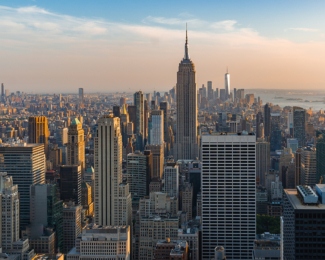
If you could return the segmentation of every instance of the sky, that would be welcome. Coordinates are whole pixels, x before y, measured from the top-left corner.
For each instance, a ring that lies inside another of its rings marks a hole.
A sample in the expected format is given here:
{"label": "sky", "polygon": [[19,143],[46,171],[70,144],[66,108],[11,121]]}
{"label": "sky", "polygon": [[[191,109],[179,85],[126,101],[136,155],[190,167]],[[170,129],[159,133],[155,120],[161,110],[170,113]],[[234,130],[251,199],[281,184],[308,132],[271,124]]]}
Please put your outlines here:
{"label": "sky", "polygon": [[208,81],[213,81],[213,88],[224,88],[224,75],[228,66],[231,77],[231,88],[297,89],[322,90],[325,85],[325,21],[324,17],[325,1],[282,1],[274,0],[252,1],[248,0],[226,1],[172,1],[168,0],[160,1],[64,0],[48,1],[40,0],[0,0],[0,80],[10,92],[14,91],[56,93],[77,92],[78,87],[83,87],[85,92],[116,92],[141,90],[145,92],[167,91],[176,85],[176,77],[179,64],[184,55],[185,31],[186,22],[188,26],[189,48],[190,56],[195,65],[198,89]]}

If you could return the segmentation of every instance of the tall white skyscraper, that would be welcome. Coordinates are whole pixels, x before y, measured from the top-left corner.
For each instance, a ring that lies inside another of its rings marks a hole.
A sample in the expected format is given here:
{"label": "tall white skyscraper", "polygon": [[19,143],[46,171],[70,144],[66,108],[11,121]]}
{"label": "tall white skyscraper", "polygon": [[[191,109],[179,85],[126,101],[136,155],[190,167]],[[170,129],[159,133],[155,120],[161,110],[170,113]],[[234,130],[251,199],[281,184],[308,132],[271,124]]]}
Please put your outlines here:
{"label": "tall white skyscraper", "polygon": [[105,115],[98,120],[98,126],[95,141],[95,198],[95,223],[99,225],[118,225],[119,199],[119,185],[122,181],[122,138],[120,130],[120,119],[111,115]]}
{"label": "tall white skyscraper", "polygon": [[6,172],[0,172],[0,214],[1,222],[0,233],[1,235],[0,240],[0,244],[4,250],[9,250],[13,249],[13,242],[19,241],[19,208],[18,185],[13,185],[13,180],[12,176],[8,176]]}
{"label": "tall white skyscraper", "polygon": [[225,86],[226,98],[227,100],[230,96],[230,74],[228,72],[228,67],[227,69],[227,73],[225,75]]}
{"label": "tall white skyscraper", "polygon": [[212,133],[214,134],[203,134],[201,143],[202,169],[201,168],[202,189],[201,193],[202,197],[202,259],[206,260],[214,258],[214,250],[216,246],[221,246],[225,248],[227,260],[238,259],[251,259],[254,241],[256,233],[256,205],[255,198],[256,194],[255,190],[256,174],[255,164],[256,150],[256,139],[255,135],[245,135],[231,134],[225,135]]}
{"label": "tall white skyscraper", "polygon": [[152,122],[152,126],[150,130],[150,144],[153,145],[162,145],[164,142],[164,115],[162,110],[154,110],[151,112]]}

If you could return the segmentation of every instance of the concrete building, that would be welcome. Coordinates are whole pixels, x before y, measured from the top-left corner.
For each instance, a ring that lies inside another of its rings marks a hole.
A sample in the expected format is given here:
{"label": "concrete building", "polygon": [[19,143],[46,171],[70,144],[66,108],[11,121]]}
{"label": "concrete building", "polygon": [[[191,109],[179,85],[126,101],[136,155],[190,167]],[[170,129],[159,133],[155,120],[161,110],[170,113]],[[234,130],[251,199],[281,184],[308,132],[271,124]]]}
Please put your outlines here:
{"label": "concrete building", "polygon": [[167,162],[164,167],[164,172],[163,176],[164,180],[164,191],[166,192],[167,196],[174,197],[179,197],[179,167],[176,162],[172,161],[167,161]]}
{"label": "concrete building", "polygon": [[271,113],[271,125],[270,142],[270,146],[271,152],[275,152],[277,150],[281,150],[282,133],[281,130],[281,114],[279,113]]}
{"label": "concrete building", "polygon": [[280,260],[281,258],[281,238],[279,234],[271,234],[267,232],[264,233],[256,236],[254,243],[253,258],[251,259],[256,260],[265,260],[269,259],[276,260]]}
{"label": "concrete building", "polygon": [[152,192],[161,192],[162,190],[162,182],[161,180],[157,178],[153,178],[150,183],[149,186],[149,195]]}
{"label": "concrete building", "polygon": [[153,259],[156,245],[159,240],[166,240],[168,237],[172,240],[176,240],[178,236],[178,226],[179,224],[178,217],[160,216],[156,216],[152,217],[147,217],[141,218],[140,223],[140,237],[139,256],[139,260],[148,260]]}
{"label": "concrete building", "polygon": [[270,165],[271,160],[270,155],[270,143],[268,142],[257,142],[256,145],[256,176],[258,180],[260,185],[265,186],[265,174],[268,173],[269,169],[271,168]]}
{"label": "concrete building", "polygon": [[94,212],[93,211],[92,191],[92,187],[86,182],[82,182],[81,187],[81,204],[83,207],[83,209],[87,210],[87,216],[93,216]]}
{"label": "concrete building", "polygon": [[177,95],[176,110],[177,114],[176,135],[176,141],[174,145],[174,160],[185,159],[197,159],[199,152],[198,146],[197,127],[197,96],[196,73],[194,63],[190,59],[189,55],[188,46],[187,29],[186,33],[185,54],[183,59],[179,65],[179,69],[177,73],[177,82],[176,89]]}
{"label": "concrete building", "polygon": [[84,174],[85,170],[85,148],[84,135],[84,131],[80,122],[77,118],[75,118],[69,127],[68,135],[67,152],[67,164],[70,165],[81,165],[81,173]]}
{"label": "concrete building", "polygon": [[296,138],[288,138],[287,141],[287,148],[291,148],[293,154],[294,153],[297,151],[297,150],[299,146],[298,141]]}
{"label": "concrete building", "polygon": [[162,178],[164,163],[164,146],[162,145],[146,145],[145,150],[150,150],[153,156],[153,178],[159,177],[157,178],[161,179]]}
{"label": "concrete building", "polygon": [[61,147],[68,143],[68,128],[64,127],[66,128],[60,128],[56,130],[56,144],[59,146],[57,147]]}
{"label": "concrete building", "polygon": [[64,204],[63,211],[63,248],[62,252],[64,253],[68,253],[71,249],[75,247],[76,238],[80,235],[82,230],[81,221],[81,214],[82,206],[75,206],[74,203],[70,202],[71,203]]}
{"label": "concrete building", "polygon": [[324,247],[325,227],[324,219],[325,209],[325,204],[319,203],[322,198],[318,196],[309,186],[297,186],[297,189],[285,189],[284,192],[283,219],[283,227],[281,236],[283,236],[283,259],[291,260],[302,259],[324,259],[325,257]]}
{"label": "concrete building", "polygon": [[163,122],[164,128],[163,126],[164,130],[164,141],[167,142],[168,140],[168,102],[164,101],[162,102],[160,102],[160,110],[164,111],[163,112]]}
{"label": "concrete building", "polygon": [[226,248],[226,255],[227,259],[248,259],[251,257],[256,231],[256,191],[255,187],[256,183],[256,139],[255,135],[232,134],[224,135],[215,133],[209,134],[203,133],[201,142],[202,174],[202,189],[201,193],[202,199],[202,260],[213,258],[216,245]]}
{"label": "concrete building", "polygon": [[118,219],[119,206],[118,202],[119,190],[119,185],[122,181],[122,137],[120,131],[120,122],[119,118],[115,118],[111,115],[105,115],[98,120],[98,126],[95,139],[95,183],[95,223],[99,225],[118,225]]}
{"label": "concrete building", "polygon": [[192,212],[193,194],[193,185],[192,187],[191,183],[186,183],[186,182],[182,185],[181,194],[181,207],[183,212],[186,212],[187,216],[187,221],[192,220]]}
{"label": "concrete building", "polygon": [[199,228],[200,227],[187,225],[183,228],[178,230],[178,240],[183,240],[187,241],[189,248],[189,255],[191,260],[199,260],[200,258],[200,253],[199,249],[200,249],[199,243],[200,237]]}
{"label": "concrete building", "polygon": [[45,117],[29,117],[28,122],[28,129],[29,143],[37,144],[42,143],[44,144],[45,154],[47,157],[48,149],[48,138],[49,134],[48,127],[47,118]]}
{"label": "concrete building", "polygon": [[82,104],[84,100],[84,89],[83,88],[79,88],[79,100]]}
{"label": "concrete building", "polygon": [[164,143],[164,111],[162,110],[154,110],[152,111],[151,112],[151,120],[150,139],[150,145],[163,145]]}
{"label": "concrete building", "polygon": [[131,241],[130,226],[100,226],[93,224],[89,224],[83,229],[81,233],[76,240],[76,247],[71,250],[67,255],[67,260],[78,260],[82,259],[95,260],[101,259],[120,260],[131,260]]}
{"label": "concrete building", "polygon": [[173,240],[171,241],[168,237],[166,240],[162,240],[157,242],[154,252],[154,255],[153,260],[167,260],[171,259],[176,260],[188,260],[189,258],[189,250],[187,241],[183,240]]}
{"label": "concrete building", "polygon": [[136,116],[135,133],[138,134],[144,134],[144,103],[143,92],[141,91],[139,91],[134,93],[134,105],[136,108]]}
{"label": "concrete building", "polygon": [[[119,205],[118,217],[117,215],[119,225],[128,225],[132,227],[132,205],[131,194],[129,190],[129,184],[127,183],[121,183],[119,186],[119,197],[118,201]],[[131,232],[132,234],[132,229]]]}
{"label": "concrete building", "polygon": [[13,243],[19,240],[19,203],[18,186],[13,184],[13,180],[12,176],[8,176],[6,172],[0,172],[0,215],[1,219],[0,236],[1,234],[0,241],[0,246],[4,251],[13,249]]}
{"label": "concrete building", "polygon": [[[15,143],[10,144],[0,144],[0,171],[5,172],[12,177],[14,185],[18,184],[18,192],[20,193],[20,197],[23,198],[20,202],[20,228],[24,227],[28,225],[30,220],[30,186],[32,185],[41,184],[45,183],[45,161],[44,144],[37,144]],[[11,163],[16,162],[18,163]]]}

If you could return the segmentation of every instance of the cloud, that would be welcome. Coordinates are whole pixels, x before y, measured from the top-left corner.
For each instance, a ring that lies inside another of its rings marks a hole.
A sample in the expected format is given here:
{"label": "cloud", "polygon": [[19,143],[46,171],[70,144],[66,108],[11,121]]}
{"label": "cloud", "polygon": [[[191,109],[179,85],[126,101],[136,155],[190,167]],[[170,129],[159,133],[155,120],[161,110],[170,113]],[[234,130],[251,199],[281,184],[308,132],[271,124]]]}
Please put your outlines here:
{"label": "cloud", "polygon": [[231,31],[235,29],[234,25],[237,24],[237,21],[233,20],[224,20],[226,21],[216,22],[212,24],[211,25],[212,28],[219,29],[223,29],[229,31]]}
{"label": "cloud", "polygon": [[[180,25],[184,26],[187,23],[189,25],[193,28],[197,28],[203,26],[207,24],[207,22],[202,20],[193,18],[187,19],[174,18],[156,17],[149,16],[142,20],[143,23],[155,23],[165,25]],[[180,15],[183,17],[186,15],[182,14]]]}
{"label": "cloud", "polygon": [[307,32],[318,32],[319,30],[320,29],[308,28],[289,28],[288,30],[302,31]]}

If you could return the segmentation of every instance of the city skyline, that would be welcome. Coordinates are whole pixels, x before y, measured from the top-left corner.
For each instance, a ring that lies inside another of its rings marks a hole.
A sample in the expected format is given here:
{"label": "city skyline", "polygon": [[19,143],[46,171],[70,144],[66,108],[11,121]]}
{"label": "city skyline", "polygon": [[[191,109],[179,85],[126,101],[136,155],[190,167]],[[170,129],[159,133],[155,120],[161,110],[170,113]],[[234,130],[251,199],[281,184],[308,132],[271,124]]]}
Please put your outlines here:
{"label": "city skyline", "polygon": [[[325,48],[324,35],[319,17],[324,3],[318,1],[311,6],[301,1],[283,3],[275,5],[247,2],[221,3],[210,3],[212,8],[198,8],[197,4],[191,3],[187,4],[177,3],[171,12],[167,12],[169,2],[161,10],[139,3],[137,9],[131,11],[133,4],[121,10],[122,3],[111,6],[107,10],[107,14],[100,9],[108,7],[101,1],[96,1],[89,10],[89,14],[85,12],[87,4],[83,2],[74,10],[72,5],[41,3],[30,1],[3,1],[0,7],[0,15],[3,19],[0,25],[2,41],[0,45],[0,52],[4,61],[0,66],[0,78],[6,88],[28,92],[33,91],[39,92],[54,89],[59,92],[71,92],[78,87],[90,88],[95,92],[114,92],[117,88],[122,91],[134,91],[140,89],[145,92],[168,90],[176,84],[175,69],[180,60],[179,54],[183,45],[183,34],[187,21],[191,43],[191,54],[196,64],[198,85],[212,80],[214,87],[222,87],[227,65],[232,76],[232,88],[299,89],[320,89],[324,83],[321,69],[325,65],[321,55]],[[244,7],[252,12],[249,17],[239,12]],[[263,14],[278,20],[265,21]],[[303,15],[307,17],[303,22],[298,19]],[[121,12],[119,18],[113,11]],[[128,78],[122,75],[121,71],[128,74]]]}

